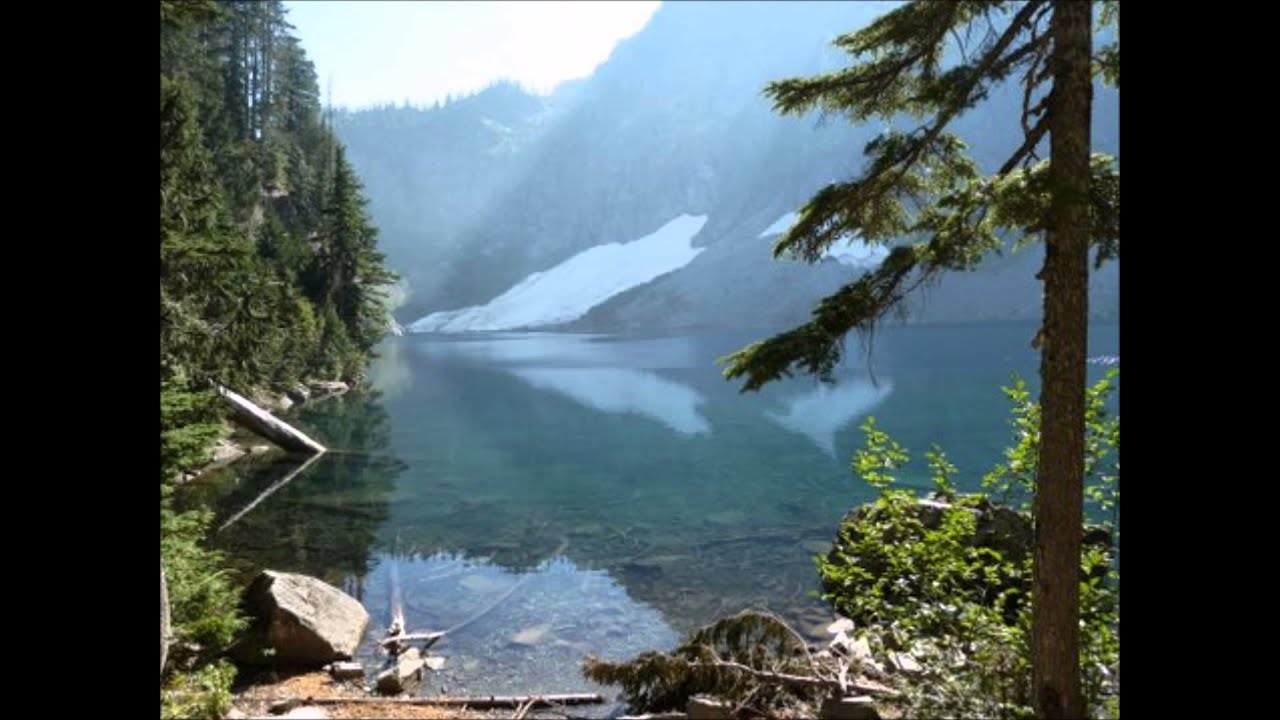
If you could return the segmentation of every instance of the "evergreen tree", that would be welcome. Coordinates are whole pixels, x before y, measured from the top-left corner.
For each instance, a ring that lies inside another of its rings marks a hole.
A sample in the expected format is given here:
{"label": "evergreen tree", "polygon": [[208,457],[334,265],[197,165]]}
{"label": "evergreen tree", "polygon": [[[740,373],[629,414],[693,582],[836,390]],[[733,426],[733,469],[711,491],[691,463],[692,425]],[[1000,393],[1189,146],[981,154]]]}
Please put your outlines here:
{"label": "evergreen tree", "polygon": [[206,511],[176,512],[171,501],[174,477],[208,463],[210,446],[224,431],[216,398],[207,388],[210,378],[247,391],[314,376],[357,378],[387,324],[380,293],[392,276],[384,267],[356,176],[340,153],[331,131],[323,125],[314,67],[289,29],[281,2],[213,2],[196,0],[161,2],[160,213],[162,571],[172,609],[172,638],[162,638],[162,717],[219,716],[225,712],[233,668],[212,662],[244,624],[235,611],[235,589],[220,570],[224,559],[202,545],[212,517]]}
{"label": "evergreen tree", "polygon": [[[838,38],[834,43],[861,62],[830,74],[772,82],[766,90],[780,112],[798,114],[817,108],[858,120],[911,116],[923,122],[911,132],[887,131],[867,145],[868,164],[858,178],[821,189],[803,209],[797,222],[776,242],[775,255],[792,254],[815,262],[834,241],[855,235],[868,242],[896,243],[880,266],[821,301],[808,323],[730,355],[725,376],[743,379],[747,391],[799,370],[829,380],[842,354],[842,341],[850,331],[872,332],[883,315],[898,308],[911,290],[947,271],[974,269],[988,254],[1002,250],[1009,237],[1045,241],[1044,321],[1034,343],[1042,352],[1042,429],[1035,508],[1036,538],[1033,626],[1033,683],[1037,713],[1042,717],[1082,717],[1079,683],[1079,569],[1083,511],[1082,497],[1088,261],[1091,244],[1098,265],[1119,253],[1118,172],[1111,157],[1088,152],[1093,72],[1118,84],[1119,40],[1107,46],[1091,68],[1092,3],[1064,0],[929,2],[912,1],[888,13],[864,29]],[[1014,77],[1023,87],[1022,142],[994,174],[984,175],[959,139],[944,131],[955,118],[985,99],[992,86]],[[1119,27],[1115,5],[1109,2],[1102,17]],[[1034,163],[1047,137],[1050,158]]]}
{"label": "evergreen tree", "polygon": [[359,352],[367,352],[384,333],[388,323],[384,303],[386,286],[396,278],[383,267],[383,255],[376,250],[376,229],[370,224],[365,208],[367,202],[361,195],[359,182],[346,160],[344,150],[339,146],[335,152],[333,183],[313,270],[312,288],[315,297],[332,306],[343,327],[343,335],[351,341]]}

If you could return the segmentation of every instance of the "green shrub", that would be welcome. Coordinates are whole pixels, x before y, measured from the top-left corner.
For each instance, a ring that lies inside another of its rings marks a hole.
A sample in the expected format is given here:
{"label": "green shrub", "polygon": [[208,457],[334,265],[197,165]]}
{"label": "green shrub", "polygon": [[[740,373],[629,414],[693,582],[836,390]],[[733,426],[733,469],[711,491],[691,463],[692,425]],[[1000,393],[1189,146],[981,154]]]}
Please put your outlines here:
{"label": "green shrub", "polygon": [[[958,495],[952,480],[956,469],[936,446],[926,454],[937,491],[923,503],[912,491],[894,488],[895,472],[910,462],[908,452],[868,419],[863,426],[867,445],[856,453],[852,468],[881,493],[875,501],[845,516],[832,552],[816,559],[825,594],[837,611],[853,620],[879,660],[890,663],[907,650],[922,668],[907,684],[907,712],[913,716],[1031,717],[1030,666],[1031,515],[992,502],[985,494]],[[1119,469],[1119,417],[1108,417],[1105,404],[1116,388],[1114,370],[1087,392],[1086,493],[1094,516],[1111,513],[1108,524],[1089,527],[1081,560],[1081,647],[1082,687],[1092,713],[1103,717],[1118,716],[1118,569],[1111,543],[1118,539]],[[1039,435],[1039,410],[1018,378],[1005,390],[1013,404],[1014,444],[1006,451],[1004,461],[984,477],[984,487],[997,493],[1002,502],[1024,501],[1033,494]]]}
{"label": "green shrub", "polygon": [[219,661],[188,673],[175,673],[163,684],[161,692],[161,720],[215,719],[224,717],[230,709],[232,684],[235,676],[235,667],[225,661]]}

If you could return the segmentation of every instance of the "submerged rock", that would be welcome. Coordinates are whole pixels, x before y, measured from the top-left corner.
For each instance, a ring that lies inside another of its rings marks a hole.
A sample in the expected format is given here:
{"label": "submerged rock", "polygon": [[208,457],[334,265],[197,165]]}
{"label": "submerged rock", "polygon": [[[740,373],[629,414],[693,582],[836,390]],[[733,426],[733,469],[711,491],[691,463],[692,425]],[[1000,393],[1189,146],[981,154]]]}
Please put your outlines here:
{"label": "submerged rock", "polygon": [[369,622],[369,615],[361,604],[340,590],[317,579],[305,575],[264,570],[251,584],[246,594],[246,608],[254,619],[254,625],[234,653],[237,659],[246,663],[260,663],[273,658],[276,663],[296,667],[318,667],[337,660],[349,660],[356,649]]}
{"label": "submerged rock", "polygon": [[550,624],[546,623],[529,627],[522,630],[514,635],[511,640],[515,644],[528,646],[535,645],[544,639],[549,633],[551,628]]}

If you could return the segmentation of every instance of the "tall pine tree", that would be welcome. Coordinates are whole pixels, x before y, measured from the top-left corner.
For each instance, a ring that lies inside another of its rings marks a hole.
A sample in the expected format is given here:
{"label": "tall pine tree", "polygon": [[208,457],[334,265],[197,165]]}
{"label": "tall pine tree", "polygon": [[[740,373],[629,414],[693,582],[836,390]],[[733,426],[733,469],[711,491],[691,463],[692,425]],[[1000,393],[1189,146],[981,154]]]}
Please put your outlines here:
{"label": "tall pine tree", "polygon": [[[1034,342],[1041,351],[1042,427],[1035,507],[1036,544],[1033,601],[1033,684],[1037,714],[1045,718],[1083,717],[1079,680],[1079,597],[1089,248],[1096,248],[1096,264],[1119,255],[1118,171],[1110,157],[1090,153],[1091,78],[1095,71],[1118,84],[1119,40],[1106,47],[1092,66],[1092,3],[1064,0],[927,2],[914,0],[886,14],[865,29],[839,37],[834,43],[860,62],[828,75],[772,82],[766,90],[782,113],[801,113],[817,108],[858,121],[907,115],[922,121],[912,132],[888,131],[867,146],[868,165],[857,179],[824,187],[804,207],[796,224],[776,242],[775,255],[792,254],[813,262],[836,240],[856,235],[868,242],[891,244],[904,237],[917,239],[895,245],[880,266],[821,301],[808,323],[732,354],[728,359],[727,378],[742,378],[748,391],[798,370],[829,379],[842,354],[842,340],[851,331],[869,332],[916,287],[947,271],[972,269],[1013,236],[1045,241],[1043,324]],[[959,139],[944,131],[957,116],[984,100],[992,86],[1012,78],[1023,86],[1022,142],[994,174],[984,175]],[[1047,138],[1049,160],[1033,163]],[[1113,5],[1103,15],[1119,25]]]}

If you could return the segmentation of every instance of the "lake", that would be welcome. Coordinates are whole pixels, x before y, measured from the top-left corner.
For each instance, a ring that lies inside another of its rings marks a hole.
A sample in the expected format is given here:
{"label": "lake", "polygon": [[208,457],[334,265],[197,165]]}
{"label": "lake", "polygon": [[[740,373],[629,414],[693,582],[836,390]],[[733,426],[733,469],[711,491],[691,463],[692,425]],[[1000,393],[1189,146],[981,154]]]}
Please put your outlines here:
{"label": "lake", "polygon": [[[1016,371],[1035,389],[1038,357],[1031,349],[1032,325],[888,326],[876,336],[869,365],[856,339],[833,387],[798,377],[747,395],[722,378],[716,359],[768,333],[764,331],[628,337],[532,333],[388,338],[370,374],[370,390],[312,403],[289,418],[333,450],[215,536],[217,544],[247,571],[264,567],[315,575],[362,600],[373,618],[358,659],[376,664],[375,643],[388,625],[393,579],[401,590],[410,631],[461,627],[431,649],[447,658],[444,669],[428,678],[423,694],[574,692],[598,690],[578,673],[584,654],[623,659],[646,649],[668,649],[692,628],[747,607],[769,608],[808,633],[820,633],[832,615],[818,598],[813,556],[827,549],[841,515],[874,495],[849,469],[851,455],[863,442],[858,427],[868,415],[913,453],[900,482],[921,489],[928,485],[923,452],[938,442],[960,469],[957,486],[973,490],[1010,441],[1008,404],[1000,389]],[[221,524],[289,471],[287,462],[229,469],[189,490],[216,506]],[[1092,325],[1089,355],[1118,356],[1118,324]],[[1091,382],[1106,368],[1090,365]]]}

